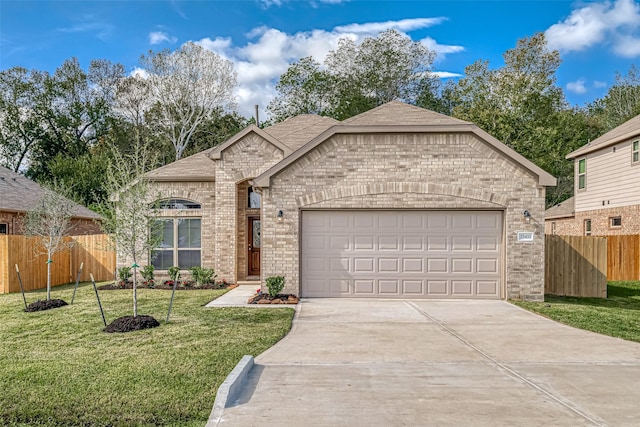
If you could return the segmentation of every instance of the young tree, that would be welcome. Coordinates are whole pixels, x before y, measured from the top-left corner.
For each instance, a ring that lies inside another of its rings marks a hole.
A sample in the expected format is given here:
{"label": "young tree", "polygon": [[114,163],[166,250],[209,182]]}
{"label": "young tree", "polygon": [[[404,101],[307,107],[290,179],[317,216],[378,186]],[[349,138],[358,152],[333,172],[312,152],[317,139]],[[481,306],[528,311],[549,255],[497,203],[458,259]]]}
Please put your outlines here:
{"label": "young tree", "polygon": [[139,264],[159,242],[160,237],[156,231],[158,213],[154,206],[154,201],[158,198],[154,193],[152,185],[144,176],[152,163],[146,145],[137,146],[132,153],[122,153],[116,148],[112,146],[112,160],[108,167],[106,177],[106,188],[110,196],[101,212],[105,218],[102,223],[103,231],[111,237],[112,242],[115,246],[119,260],[130,262],[134,271],[133,278],[133,316],[137,317],[138,313],[137,300],[137,271]]}
{"label": "young tree", "polygon": [[63,185],[54,185],[51,189],[47,189],[35,207],[26,214],[24,225],[26,235],[36,237],[37,243],[34,250],[36,255],[47,254],[47,300],[51,300],[51,265],[53,261],[53,255],[73,245],[73,243],[65,240],[64,236],[68,235],[72,226],[71,222],[76,204],[64,196],[68,193]]}
{"label": "young tree", "polygon": [[149,74],[147,79],[158,114],[159,128],[172,143],[175,150],[175,160],[179,160],[198,126],[204,120],[218,107],[228,108],[234,105],[233,90],[237,84],[236,75],[231,62],[208,50],[190,41],[174,52],[166,50],[159,52],[150,51],[148,56],[142,56],[140,61],[142,66]]}

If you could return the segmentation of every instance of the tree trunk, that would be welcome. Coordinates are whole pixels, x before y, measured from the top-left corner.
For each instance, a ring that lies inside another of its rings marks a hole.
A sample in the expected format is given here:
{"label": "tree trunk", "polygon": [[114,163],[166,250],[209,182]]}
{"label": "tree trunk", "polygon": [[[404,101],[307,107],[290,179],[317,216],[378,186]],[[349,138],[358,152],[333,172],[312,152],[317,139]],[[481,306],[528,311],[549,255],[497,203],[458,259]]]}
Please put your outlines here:
{"label": "tree trunk", "polygon": [[47,300],[48,302],[51,298],[51,262],[52,264],[51,258],[51,254],[48,255],[47,268]]}
{"label": "tree trunk", "polygon": [[134,267],[137,265],[134,261],[133,285],[133,313],[134,318],[137,317],[137,267]]}

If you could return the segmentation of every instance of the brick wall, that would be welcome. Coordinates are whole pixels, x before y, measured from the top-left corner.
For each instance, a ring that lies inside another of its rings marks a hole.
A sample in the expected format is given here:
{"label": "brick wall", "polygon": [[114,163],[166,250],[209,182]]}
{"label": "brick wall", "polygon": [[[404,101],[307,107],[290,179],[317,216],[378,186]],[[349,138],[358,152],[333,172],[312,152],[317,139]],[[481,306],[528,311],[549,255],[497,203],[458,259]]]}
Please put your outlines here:
{"label": "brick wall", "polygon": [[[360,208],[479,209],[488,208],[505,211],[506,298],[542,300],[544,291],[544,188],[537,185],[537,178],[500,154],[470,134],[364,134],[360,135],[336,135],[314,149],[272,178],[271,185],[264,196],[262,212],[263,228],[262,244],[263,264],[262,278],[280,274],[286,277],[286,292],[299,294],[299,213],[301,208]],[[531,243],[516,243],[516,231],[535,231],[535,240]],[[525,222],[522,213],[526,208],[533,218],[529,224]],[[276,212],[281,209],[285,212],[282,221],[276,221]]]}
{"label": "brick wall", "polygon": [[[562,219],[552,219],[545,221],[545,234],[568,235],[584,235],[584,223],[586,219],[591,219],[591,226],[592,236],[625,235],[631,235],[640,234],[640,205],[629,206],[585,211],[575,213],[575,217]],[[612,227],[610,224],[610,218],[619,216],[623,224],[619,227]],[[555,233],[553,232],[554,226],[555,221]]]}
{"label": "brick wall", "polygon": [[[69,235],[78,235],[101,234],[100,224],[90,219],[78,219],[80,218],[71,220]],[[21,217],[23,214],[12,212],[0,212],[0,223],[7,224],[7,234],[23,234],[24,230],[23,230]]]}

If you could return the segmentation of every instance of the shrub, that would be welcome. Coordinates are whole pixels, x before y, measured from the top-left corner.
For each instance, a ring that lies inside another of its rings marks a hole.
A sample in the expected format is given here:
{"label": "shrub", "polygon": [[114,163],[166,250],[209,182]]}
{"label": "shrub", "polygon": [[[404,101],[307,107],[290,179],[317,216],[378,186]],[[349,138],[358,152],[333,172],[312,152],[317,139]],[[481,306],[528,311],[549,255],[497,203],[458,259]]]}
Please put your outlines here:
{"label": "shrub", "polygon": [[178,280],[178,276],[180,272],[180,268],[176,266],[172,266],[167,269],[168,274],[171,281],[175,282]]}
{"label": "shrub", "polygon": [[118,276],[121,282],[125,283],[129,281],[129,280],[132,276],[131,267],[126,266],[124,267],[118,268]]}
{"label": "shrub", "polygon": [[266,285],[268,289],[269,296],[273,298],[277,296],[281,292],[284,287],[285,282],[285,278],[282,276],[272,276],[266,278]]}
{"label": "shrub", "polygon": [[197,287],[200,287],[207,283],[211,282],[216,276],[214,270],[212,269],[203,268],[198,266],[193,267],[189,268],[193,281],[194,280]]}
{"label": "shrub", "polygon": [[143,278],[147,281],[154,280],[154,266],[152,265],[147,265],[143,267],[142,267],[140,271],[141,274]]}

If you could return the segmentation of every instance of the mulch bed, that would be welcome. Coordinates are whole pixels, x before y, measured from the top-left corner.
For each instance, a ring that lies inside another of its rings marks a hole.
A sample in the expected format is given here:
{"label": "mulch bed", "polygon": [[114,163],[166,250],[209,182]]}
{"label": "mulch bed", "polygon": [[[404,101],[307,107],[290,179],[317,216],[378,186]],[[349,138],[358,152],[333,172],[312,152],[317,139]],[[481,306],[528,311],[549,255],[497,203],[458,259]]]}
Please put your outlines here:
{"label": "mulch bed", "polygon": [[57,308],[68,305],[64,300],[58,299],[47,300],[41,301],[39,300],[28,305],[24,312],[34,312],[52,309]]}
{"label": "mulch bed", "polygon": [[152,328],[160,326],[160,323],[156,319],[151,316],[145,315],[139,315],[135,317],[129,316],[120,317],[116,319],[104,329],[104,332],[112,333],[119,332],[127,332]]}
{"label": "mulch bed", "polygon": [[[235,284],[230,284],[226,283],[222,284],[218,283],[214,284],[210,283],[199,287],[192,285],[186,286],[180,283],[175,290],[206,290],[210,289],[214,290],[223,289],[232,289],[238,286]],[[114,283],[103,285],[98,287],[99,290],[116,290],[127,289],[131,290],[133,287],[133,282],[127,282],[126,284]],[[140,289],[150,289],[173,290],[173,284],[157,283],[153,286],[146,285],[142,283],[138,283],[137,288]]]}
{"label": "mulch bed", "polygon": [[248,300],[248,304],[296,304],[299,302],[299,298],[295,295],[291,294],[279,294],[275,297],[271,297],[268,293],[260,293],[253,296]]}

